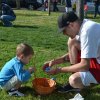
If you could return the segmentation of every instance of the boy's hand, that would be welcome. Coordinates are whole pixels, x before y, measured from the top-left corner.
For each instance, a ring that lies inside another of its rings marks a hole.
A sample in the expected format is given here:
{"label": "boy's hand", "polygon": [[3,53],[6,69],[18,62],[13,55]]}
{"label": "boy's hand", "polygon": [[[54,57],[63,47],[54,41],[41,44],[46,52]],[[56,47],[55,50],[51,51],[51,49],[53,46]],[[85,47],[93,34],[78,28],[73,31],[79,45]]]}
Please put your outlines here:
{"label": "boy's hand", "polygon": [[32,73],[36,71],[36,68],[34,67],[30,67],[29,70],[30,73]]}
{"label": "boy's hand", "polygon": [[53,69],[47,72],[47,74],[54,75],[61,73],[61,68],[59,67],[54,69]]}

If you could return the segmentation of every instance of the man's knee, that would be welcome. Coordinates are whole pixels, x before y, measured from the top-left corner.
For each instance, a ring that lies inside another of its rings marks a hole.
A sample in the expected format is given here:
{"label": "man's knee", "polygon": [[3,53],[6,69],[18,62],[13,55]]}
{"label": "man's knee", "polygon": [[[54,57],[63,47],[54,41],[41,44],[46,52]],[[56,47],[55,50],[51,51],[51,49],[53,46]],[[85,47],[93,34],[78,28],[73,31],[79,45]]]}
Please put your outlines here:
{"label": "man's knee", "polygon": [[69,78],[69,82],[72,87],[77,88],[82,88],[80,89],[84,88],[84,86],[82,82],[81,77],[79,72],[78,72],[74,74],[72,74]]}
{"label": "man's knee", "polygon": [[74,86],[76,83],[77,78],[73,75],[72,74],[69,78],[69,82],[71,86]]}
{"label": "man's knee", "polygon": [[72,48],[80,49],[80,43],[75,39],[71,39],[69,38],[67,43],[69,48],[71,49]]}
{"label": "man's knee", "polygon": [[77,42],[78,43],[76,39],[73,39],[69,38],[67,43],[69,47],[76,46],[77,46]]}
{"label": "man's knee", "polygon": [[78,72],[74,74],[72,74],[69,78],[69,82],[71,86],[75,87],[77,83],[78,84],[81,83],[81,78],[79,73]]}

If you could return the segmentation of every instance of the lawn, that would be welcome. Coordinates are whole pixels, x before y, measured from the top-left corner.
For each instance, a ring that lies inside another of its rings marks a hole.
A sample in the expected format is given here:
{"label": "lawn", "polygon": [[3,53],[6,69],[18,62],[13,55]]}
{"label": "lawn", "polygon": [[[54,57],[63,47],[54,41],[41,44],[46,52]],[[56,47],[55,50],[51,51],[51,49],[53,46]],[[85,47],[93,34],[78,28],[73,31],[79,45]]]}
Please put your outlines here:
{"label": "lawn", "polygon": [[[45,77],[50,78],[55,77],[57,82],[57,85],[59,85],[63,84],[68,81],[69,74],[61,74],[53,76],[49,76],[45,74],[42,70],[42,67],[44,62],[60,56],[66,53],[67,51],[67,45],[66,45],[68,37],[63,36],[61,33],[57,33],[57,20],[58,16],[62,13],[51,13],[51,17],[50,15],[49,17],[47,12],[32,11],[24,10],[15,10],[17,17],[16,21],[13,22],[14,26],[15,27],[7,28],[2,26],[2,24],[0,24],[0,70],[4,64],[13,57],[15,56],[15,50],[17,45],[22,42],[27,43],[33,47],[35,54],[35,55],[30,62],[26,67],[27,68],[34,65],[34,61],[35,59],[37,69],[36,76],[39,77]],[[26,97],[16,98],[18,97],[12,97],[8,96],[6,92],[1,90],[0,91],[0,100],[67,100],[71,98],[76,94],[75,92],[63,94],[57,93],[56,91],[49,95],[45,96],[43,96],[37,95],[32,87],[32,81],[34,78],[34,73],[31,78],[28,82],[27,82],[22,85],[26,88],[20,90],[23,91],[26,95]],[[100,86],[96,86],[92,88],[87,88],[83,90],[80,92],[81,94],[85,99],[86,100],[99,100],[100,98]],[[66,66],[70,63],[64,63],[66,64],[58,65],[59,66]],[[100,22],[99,16],[95,21]],[[92,17],[90,16],[89,16],[90,18]]]}

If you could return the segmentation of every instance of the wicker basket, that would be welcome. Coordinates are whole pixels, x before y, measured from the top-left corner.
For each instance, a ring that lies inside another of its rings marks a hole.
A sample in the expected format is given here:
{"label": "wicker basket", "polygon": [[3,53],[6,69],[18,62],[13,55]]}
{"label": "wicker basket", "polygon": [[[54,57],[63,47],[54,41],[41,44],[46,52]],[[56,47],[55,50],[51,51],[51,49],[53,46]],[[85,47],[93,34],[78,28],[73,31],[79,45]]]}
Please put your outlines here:
{"label": "wicker basket", "polygon": [[32,81],[33,87],[38,94],[43,95],[49,94],[53,92],[55,88],[56,84],[56,82],[54,80],[46,78],[37,78]]}

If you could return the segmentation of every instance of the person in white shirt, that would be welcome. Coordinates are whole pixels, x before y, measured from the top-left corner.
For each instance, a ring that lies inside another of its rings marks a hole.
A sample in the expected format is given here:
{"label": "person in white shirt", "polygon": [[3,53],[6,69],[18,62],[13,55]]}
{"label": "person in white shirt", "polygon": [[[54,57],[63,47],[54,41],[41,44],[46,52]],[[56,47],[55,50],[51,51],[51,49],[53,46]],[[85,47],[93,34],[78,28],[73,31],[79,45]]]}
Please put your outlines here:
{"label": "person in white shirt", "polygon": [[100,24],[90,20],[86,19],[85,19],[81,22],[77,16],[74,12],[69,12],[61,15],[58,19],[58,26],[60,31],[64,33],[63,34],[68,36],[69,37],[70,37],[68,41],[68,47],[69,53],[63,56],[58,58],[59,59],[52,60],[48,62],[45,63],[43,67],[43,71],[47,66],[53,67],[53,65],[59,64],[65,62],[69,60],[71,64],[71,66],[62,67],[54,68],[56,69],[52,69],[47,73],[52,75],[60,73],[73,73],[69,78],[69,83],[66,85],[57,89],[59,90],[57,91],[62,92],[66,92],[76,90],[80,90],[87,86],[89,86],[93,83],[95,84],[99,84],[100,82]]}

